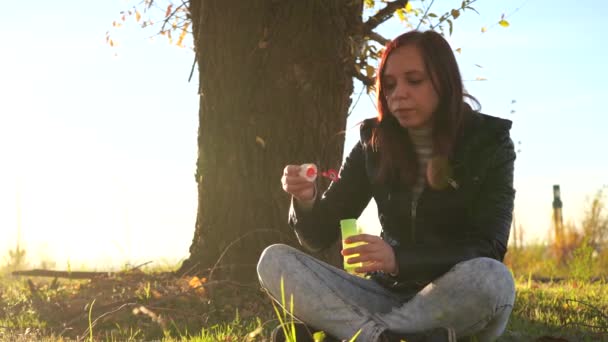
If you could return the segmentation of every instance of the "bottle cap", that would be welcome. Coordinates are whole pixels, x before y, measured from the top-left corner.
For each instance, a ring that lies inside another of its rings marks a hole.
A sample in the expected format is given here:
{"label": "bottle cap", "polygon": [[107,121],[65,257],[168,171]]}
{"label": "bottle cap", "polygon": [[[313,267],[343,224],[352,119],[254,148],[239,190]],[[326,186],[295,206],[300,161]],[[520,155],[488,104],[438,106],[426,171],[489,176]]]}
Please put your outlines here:
{"label": "bottle cap", "polygon": [[300,171],[299,175],[302,177],[306,178],[309,182],[314,182],[317,176],[317,167],[316,165],[311,163],[306,163],[308,164],[304,164],[300,165]]}

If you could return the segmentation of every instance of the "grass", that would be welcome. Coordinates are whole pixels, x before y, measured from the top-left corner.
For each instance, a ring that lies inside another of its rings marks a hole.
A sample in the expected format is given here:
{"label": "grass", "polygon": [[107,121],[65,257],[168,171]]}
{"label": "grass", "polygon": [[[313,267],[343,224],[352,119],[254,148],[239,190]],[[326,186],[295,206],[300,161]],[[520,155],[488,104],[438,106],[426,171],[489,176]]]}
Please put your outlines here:
{"label": "grass", "polygon": [[[81,280],[17,277],[0,272],[0,341],[177,341],[192,342],[215,341],[268,341],[272,329],[280,324],[286,328],[286,335],[293,336],[293,298],[287,298],[283,290],[281,312],[256,283],[247,285],[195,277],[175,277],[170,266],[156,267],[128,267],[111,275],[92,280]],[[506,332],[498,341],[534,341],[544,336],[561,337],[568,341],[608,341],[608,252],[590,259],[590,253],[573,253],[573,258],[561,264],[552,260],[549,247],[531,246],[523,249],[511,250],[504,261],[514,272],[517,291],[516,303]]]}
{"label": "grass", "polygon": [[[212,341],[267,341],[272,328],[279,324],[276,314],[288,325],[290,319],[284,312],[275,314],[268,300],[260,291],[227,286],[218,287],[214,295],[219,299],[211,300],[207,293],[200,291],[194,278],[171,279],[164,274],[143,273],[136,276],[123,274],[116,279],[89,281],[64,280],[55,282],[44,279],[23,279],[6,276],[0,277],[0,340],[21,341],[71,341],[76,340],[115,341],[130,341],[151,340],[201,342]],[[608,340],[608,286],[604,281],[589,282],[570,280],[559,282],[538,282],[527,276],[516,277],[517,300],[507,331],[499,341],[530,341],[546,335],[565,338],[570,341],[595,341]],[[147,287],[150,294],[149,298],[136,293]]]}
{"label": "grass", "polygon": [[592,282],[583,282],[570,280],[557,283],[552,281],[548,283],[532,281],[525,277],[521,277],[516,281],[517,298],[506,334],[498,341],[529,341],[542,336],[549,336],[562,337],[570,341],[593,341],[608,340],[608,287],[604,281]]}

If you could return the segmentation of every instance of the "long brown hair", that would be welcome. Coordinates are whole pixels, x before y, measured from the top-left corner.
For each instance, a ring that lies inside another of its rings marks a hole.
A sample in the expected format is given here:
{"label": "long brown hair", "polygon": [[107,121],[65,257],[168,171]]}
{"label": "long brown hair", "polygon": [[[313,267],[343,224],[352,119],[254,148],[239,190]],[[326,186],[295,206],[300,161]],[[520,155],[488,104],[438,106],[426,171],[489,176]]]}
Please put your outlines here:
{"label": "long brown hair", "polygon": [[422,55],[426,70],[439,97],[439,102],[436,110],[433,114],[433,152],[435,157],[447,159],[452,151],[456,140],[462,130],[463,122],[467,113],[471,111],[471,107],[464,101],[465,97],[469,98],[479,107],[477,100],[464,92],[461,75],[453,52],[446,40],[439,34],[433,31],[411,31],[397,37],[386,45],[379,66],[376,79],[377,103],[378,113],[377,124],[371,137],[371,144],[374,149],[379,152],[379,167],[376,181],[383,183],[390,181],[396,181],[405,185],[411,185],[415,183],[418,171],[418,162],[415,150],[407,132],[390,112],[384,92],[383,77],[387,59],[395,49],[407,45],[413,45],[417,47]]}

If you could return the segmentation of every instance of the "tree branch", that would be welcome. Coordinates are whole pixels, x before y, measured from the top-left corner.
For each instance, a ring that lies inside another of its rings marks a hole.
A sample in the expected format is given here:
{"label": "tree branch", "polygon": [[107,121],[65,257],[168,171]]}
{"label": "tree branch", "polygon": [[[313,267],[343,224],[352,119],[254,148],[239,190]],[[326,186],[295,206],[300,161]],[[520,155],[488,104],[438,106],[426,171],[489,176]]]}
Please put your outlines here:
{"label": "tree branch", "polygon": [[[427,18],[427,15],[435,0],[432,0],[430,4],[426,9],[424,14],[421,18],[417,26],[416,25],[416,30],[418,30],[424,19]],[[431,23],[430,17],[429,19],[428,17],[429,23]],[[432,24],[431,25],[432,27]]]}
{"label": "tree branch", "polygon": [[92,272],[74,271],[70,272],[66,271],[57,271],[49,270],[33,269],[35,270],[13,271],[12,274],[14,276],[20,276],[43,277],[54,277],[58,278],[81,279],[88,279],[100,277],[108,277],[113,274],[110,272]]}
{"label": "tree branch", "polygon": [[353,68],[352,72],[352,76],[356,78],[362,82],[366,87],[373,87],[374,85],[374,80],[362,74],[355,69]]}
{"label": "tree branch", "polygon": [[364,35],[368,34],[374,29],[381,24],[389,19],[393,14],[396,10],[402,7],[405,7],[409,0],[394,0],[386,5],[384,8],[379,11],[373,16],[370,17],[364,24]]}
{"label": "tree branch", "polygon": [[385,38],[376,32],[374,31],[372,31],[367,34],[369,38],[379,43],[384,46],[390,41],[389,39]]}
{"label": "tree branch", "polygon": [[[453,17],[452,12],[450,11],[448,12],[447,12],[439,18],[439,22],[435,25],[430,25],[432,26],[428,29],[430,30],[433,30],[443,23],[443,22],[447,20],[451,17]],[[476,2],[478,0],[471,0],[463,7],[459,8],[461,9],[465,8]]]}

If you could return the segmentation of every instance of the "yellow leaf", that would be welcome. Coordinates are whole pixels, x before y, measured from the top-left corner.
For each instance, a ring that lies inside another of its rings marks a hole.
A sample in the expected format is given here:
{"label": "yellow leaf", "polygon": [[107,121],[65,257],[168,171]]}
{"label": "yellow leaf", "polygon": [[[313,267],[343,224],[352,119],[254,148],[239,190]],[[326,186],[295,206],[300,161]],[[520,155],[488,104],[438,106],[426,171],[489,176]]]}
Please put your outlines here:
{"label": "yellow leaf", "polygon": [[265,148],[266,143],[265,142],[261,137],[257,136],[256,137],[256,143],[260,144],[262,148]]}
{"label": "yellow leaf", "polygon": [[407,13],[411,13],[413,10],[412,6],[410,1],[408,1],[405,7],[406,14]]}
{"label": "yellow leaf", "polygon": [[187,34],[187,30],[189,26],[189,22],[186,22],[183,28],[177,43],[177,46],[183,47],[183,41]]}
{"label": "yellow leaf", "polygon": [[405,13],[403,9],[399,8],[400,9],[397,9],[395,13],[396,13],[400,21],[404,21],[406,19],[405,17]]}
{"label": "yellow leaf", "polygon": [[481,30],[482,33],[484,33],[488,30],[487,29],[486,27],[482,27]]}
{"label": "yellow leaf", "polygon": [[461,52],[461,48],[457,48],[455,51],[460,54]]}
{"label": "yellow leaf", "polygon": [[188,284],[192,288],[198,288],[202,286],[202,283],[198,277],[194,276],[195,277],[192,277]]}
{"label": "yellow leaf", "polygon": [[503,19],[499,21],[499,25],[501,25],[503,27],[508,27],[509,25],[508,21],[507,21]]}
{"label": "yellow leaf", "polygon": [[487,79],[483,77],[476,77],[476,81],[486,81]]}
{"label": "yellow leaf", "polygon": [[139,11],[135,10],[137,11],[135,11],[136,21],[139,22],[141,18],[141,13],[140,15]]}

